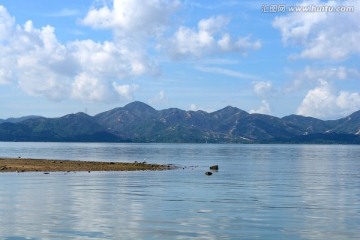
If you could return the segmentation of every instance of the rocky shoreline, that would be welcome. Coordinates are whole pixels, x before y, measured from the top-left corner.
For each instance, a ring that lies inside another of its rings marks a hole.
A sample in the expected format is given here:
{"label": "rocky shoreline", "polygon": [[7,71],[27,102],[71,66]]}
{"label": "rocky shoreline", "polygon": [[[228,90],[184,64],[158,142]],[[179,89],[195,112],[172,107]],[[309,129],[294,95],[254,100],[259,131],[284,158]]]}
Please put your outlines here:
{"label": "rocky shoreline", "polygon": [[97,171],[141,171],[150,170],[154,171],[175,169],[175,165],[163,164],[151,164],[144,162],[136,162],[132,163],[120,162],[107,162],[85,161],[61,160],[38,159],[22,158],[0,158],[0,173],[3,172],[60,172]]}

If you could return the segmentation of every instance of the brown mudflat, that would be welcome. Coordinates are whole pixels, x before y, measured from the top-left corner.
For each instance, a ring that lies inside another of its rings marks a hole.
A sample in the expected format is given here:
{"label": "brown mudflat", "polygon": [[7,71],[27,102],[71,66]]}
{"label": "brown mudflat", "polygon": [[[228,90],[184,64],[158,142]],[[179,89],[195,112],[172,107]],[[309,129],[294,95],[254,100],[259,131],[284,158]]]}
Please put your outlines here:
{"label": "brown mudflat", "polygon": [[47,172],[88,171],[133,171],[156,170],[166,170],[175,168],[171,165],[149,164],[144,162],[143,163],[133,162],[135,163],[113,162],[107,162],[85,161],[58,160],[33,159],[21,158],[17,159],[11,158],[0,158],[0,172]]}

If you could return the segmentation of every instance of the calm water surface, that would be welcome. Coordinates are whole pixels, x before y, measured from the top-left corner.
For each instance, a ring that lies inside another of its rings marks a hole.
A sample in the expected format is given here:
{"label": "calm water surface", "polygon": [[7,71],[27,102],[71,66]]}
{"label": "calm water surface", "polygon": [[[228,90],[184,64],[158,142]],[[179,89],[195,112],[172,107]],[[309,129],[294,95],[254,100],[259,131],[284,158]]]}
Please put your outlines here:
{"label": "calm water surface", "polygon": [[[324,145],[222,145],[200,144],[107,144],[79,143],[11,143],[1,142],[0,147],[0,157],[21,157],[110,161],[146,161],[150,163],[168,163],[180,165],[178,170],[154,172],[103,172],[53,173],[46,175],[39,173],[0,173],[0,239],[183,239],[359,239],[360,225],[360,146]],[[218,164],[220,169],[211,176],[206,176],[205,173],[212,164]]]}

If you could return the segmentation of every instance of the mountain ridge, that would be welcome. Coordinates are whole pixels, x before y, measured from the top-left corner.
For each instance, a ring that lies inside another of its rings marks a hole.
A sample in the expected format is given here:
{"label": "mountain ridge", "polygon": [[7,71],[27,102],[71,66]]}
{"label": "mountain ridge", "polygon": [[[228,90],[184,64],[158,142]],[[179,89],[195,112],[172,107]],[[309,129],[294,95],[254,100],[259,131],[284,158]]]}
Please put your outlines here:
{"label": "mountain ridge", "polygon": [[82,113],[69,114],[58,118],[48,118],[37,116],[33,116],[21,118],[10,118],[12,121],[0,120],[0,141],[63,141],[86,142],[148,142],[181,143],[327,143],[360,144],[360,111],[355,112],[344,118],[336,120],[321,120],[316,118],[297,115],[290,115],[281,118],[263,114],[251,114],[236,107],[228,106],[214,112],[196,111],[188,111],[176,108],[157,110],[143,102],[135,101],[124,106],[115,108],[92,116]]}

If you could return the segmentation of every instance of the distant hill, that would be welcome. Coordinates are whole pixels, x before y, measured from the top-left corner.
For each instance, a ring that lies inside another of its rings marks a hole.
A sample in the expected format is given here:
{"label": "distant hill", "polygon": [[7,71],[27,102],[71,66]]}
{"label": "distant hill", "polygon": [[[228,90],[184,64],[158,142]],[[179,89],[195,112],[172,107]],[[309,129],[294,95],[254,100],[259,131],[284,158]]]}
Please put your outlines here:
{"label": "distant hill", "polygon": [[345,118],[329,121],[296,115],[292,115],[281,118],[262,114],[250,114],[238,108],[229,106],[214,112],[194,111],[187,111],[175,108],[157,110],[144,103],[136,101],[120,107],[92,116],[83,113],[71,114],[58,118],[47,118],[34,116],[0,121],[0,141],[63,141],[86,142],[153,142],[186,143],[327,143],[360,144],[360,111],[354,113]]}
{"label": "distant hill", "polygon": [[20,122],[15,123],[7,122],[0,124],[0,141],[61,141],[90,142],[119,141],[118,137],[105,130],[105,128],[99,125],[92,117],[82,113],[78,113],[76,114],[71,114],[58,118],[46,118],[42,117],[32,118],[28,118]]}
{"label": "distant hill", "polygon": [[37,116],[31,115],[32,116],[27,116],[16,118],[0,119],[0,123],[8,122],[9,123],[17,123],[28,119],[37,118],[41,118],[41,116]]}

